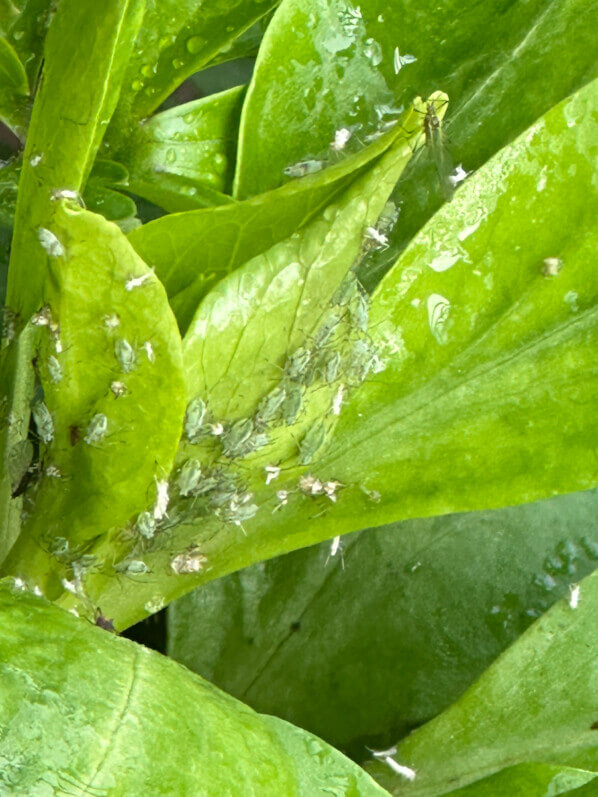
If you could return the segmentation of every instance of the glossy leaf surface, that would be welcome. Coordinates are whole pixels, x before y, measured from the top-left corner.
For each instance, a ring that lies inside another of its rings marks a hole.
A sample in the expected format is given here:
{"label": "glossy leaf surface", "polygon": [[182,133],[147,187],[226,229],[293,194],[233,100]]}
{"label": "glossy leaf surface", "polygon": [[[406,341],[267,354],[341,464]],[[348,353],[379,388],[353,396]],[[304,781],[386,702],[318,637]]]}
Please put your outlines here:
{"label": "glossy leaf surface", "polygon": [[155,483],[169,473],[178,446],[185,406],[181,340],[163,289],[151,270],[138,258],[117,226],[75,206],[58,207],[51,232],[64,249],[63,255],[48,258],[51,277],[44,292],[44,308],[33,321],[43,330],[35,367],[42,386],[45,405],[51,416],[52,431],[46,435],[37,423],[43,464],[38,482],[26,493],[27,522],[22,536],[12,552],[14,567],[34,567],[25,552],[37,548],[56,553],[56,538],[67,538],[70,549],[62,552],[69,562],[80,544],[126,522],[133,513],[145,510],[155,494]]}
{"label": "glossy leaf surface", "polygon": [[193,0],[148,0],[143,23],[128,68],[114,123],[108,137],[117,150],[125,143],[128,131],[137,122],[147,117],[167,98],[170,93],[188,77],[199,70],[276,5],[278,0],[240,0],[224,3],[213,0],[199,4]]}
{"label": "glossy leaf surface", "polygon": [[366,748],[385,749],[411,730],[446,709],[538,617],[598,565],[597,492],[586,492],[519,507],[406,522],[343,537],[339,552],[332,557],[330,543],[294,552],[203,586],[169,606],[169,655],[259,711],[279,716],[312,731],[360,761],[369,757]]}
{"label": "glossy leaf surface", "polygon": [[231,192],[238,124],[245,87],[238,87],[225,92],[175,107],[156,115],[137,127],[117,157],[129,170],[129,190],[173,213],[232,201],[225,195]]}
{"label": "glossy leaf surface", "polygon": [[[598,770],[598,750],[595,725],[598,708],[598,637],[595,631],[595,619],[598,608],[598,572],[580,582],[579,605],[575,609],[565,600],[560,601],[522,635],[453,706],[399,744],[395,759],[418,771],[415,780],[409,784],[382,764],[372,764],[369,768],[394,794],[442,795],[521,762],[568,766],[593,771]],[[478,794],[473,787],[469,793]]]}
{"label": "glossy leaf surface", "polygon": [[154,221],[131,233],[129,240],[146,262],[151,263],[167,290],[170,301],[182,331],[186,331],[202,299],[218,281],[244,263],[294,233],[329,202],[336,193],[388,148],[394,139],[396,133],[391,133],[363,150],[323,171],[292,180],[277,190],[234,205],[172,215]]}
{"label": "glossy leaf surface", "polygon": [[0,585],[0,706],[0,720],[6,731],[0,742],[0,784],[11,793],[75,793],[122,795],[137,793],[206,794],[249,793],[308,796],[327,791],[350,796],[386,794],[365,772],[320,740],[280,720],[258,714],[172,662],[147,649],[111,635],[30,594],[20,593],[5,582]]}
{"label": "glossy leaf surface", "polygon": [[25,122],[27,115],[26,101],[29,91],[27,76],[23,66],[16,53],[8,41],[0,36],[0,121],[4,122],[18,134],[23,135],[25,131]]}

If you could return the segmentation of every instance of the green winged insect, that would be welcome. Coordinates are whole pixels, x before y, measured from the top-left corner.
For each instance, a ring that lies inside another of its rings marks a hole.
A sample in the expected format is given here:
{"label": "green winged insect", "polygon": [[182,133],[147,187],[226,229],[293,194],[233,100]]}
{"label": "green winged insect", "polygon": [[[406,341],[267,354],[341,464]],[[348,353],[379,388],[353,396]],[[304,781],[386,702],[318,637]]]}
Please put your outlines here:
{"label": "green winged insect", "polygon": [[450,178],[454,170],[453,164],[450,154],[441,116],[437,112],[449,102],[447,98],[442,105],[437,101],[427,101],[423,122],[426,149],[430,154],[435,165],[441,188],[446,198],[450,200],[454,191],[454,185]]}

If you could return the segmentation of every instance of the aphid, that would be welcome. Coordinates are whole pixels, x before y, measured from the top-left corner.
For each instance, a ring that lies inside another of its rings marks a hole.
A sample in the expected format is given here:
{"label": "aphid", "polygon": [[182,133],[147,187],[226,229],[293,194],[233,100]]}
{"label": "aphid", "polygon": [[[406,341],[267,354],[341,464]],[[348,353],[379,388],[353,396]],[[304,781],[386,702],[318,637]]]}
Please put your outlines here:
{"label": "aphid", "polygon": [[334,503],[338,500],[337,491],[339,487],[343,487],[341,483],[335,480],[330,480],[323,483],[323,491],[326,496]]}
{"label": "aphid", "polygon": [[114,626],[113,619],[105,617],[102,613],[100,608],[96,609],[95,625],[103,629],[112,633],[116,633],[116,630]]}
{"label": "aphid", "polygon": [[37,154],[31,157],[29,162],[32,167],[37,167],[42,160],[44,154]]}
{"label": "aphid", "polygon": [[144,511],[139,514],[135,523],[135,528],[142,537],[149,540],[153,538],[156,530],[156,523],[154,518],[150,512]]}
{"label": "aphid", "polygon": [[416,780],[416,772],[410,768],[399,764],[391,757],[397,753],[396,745],[387,750],[381,751],[372,750],[368,748],[374,757],[388,765],[395,772],[410,781]]}
{"label": "aphid", "polygon": [[145,562],[141,560],[127,560],[120,562],[114,566],[114,570],[127,575],[142,575],[148,572],[148,568]]}
{"label": "aphid", "polygon": [[98,413],[92,417],[87,427],[84,439],[85,442],[90,445],[102,441],[106,434],[108,427],[108,419],[106,415],[102,413]]}
{"label": "aphid", "polygon": [[184,427],[188,440],[193,444],[197,443],[205,432],[204,427],[204,421],[206,417],[206,405],[201,397],[196,397],[187,406],[184,422]]}
{"label": "aphid", "polygon": [[365,228],[364,235],[364,247],[366,251],[377,250],[385,250],[389,248],[389,241],[386,233],[380,232],[376,227],[370,226]]}
{"label": "aphid", "polygon": [[340,551],[341,557],[342,568],[344,569],[344,559],[341,542],[341,537],[342,536],[338,535],[333,538],[331,542],[329,554],[324,565],[327,566],[330,559],[334,558]]}
{"label": "aphid", "polygon": [[337,378],[342,361],[341,354],[337,351],[329,353],[325,359],[322,368],[322,373],[325,380],[328,384],[333,383]]}
{"label": "aphid", "polygon": [[127,388],[124,382],[116,380],[111,383],[110,388],[115,398],[119,398],[125,396],[127,393]]}
{"label": "aphid", "polygon": [[169,485],[167,480],[159,480],[155,477],[157,494],[155,506],[153,512],[154,519],[159,521],[167,515],[167,510],[169,502]]}
{"label": "aphid", "polygon": [[258,511],[258,506],[250,501],[254,496],[249,492],[244,494],[235,496],[231,499],[228,510],[225,514],[225,519],[242,528],[244,534],[243,522],[252,519]]}
{"label": "aphid", "polygon": [[276,511],[288,503],[288,499],[289,493],[287,490],[277,490],[276,495],[278,502],[277,506],[274,508],[273,512]]}
{"label": "aphid", "polygon": [[319,327],[314,336],[314,342],[316,347],[323,347],[329,342],[335,330],[338,326],[341,320],[341,316],[337,313],[331,313],[324,323]]}
{"label": "aphid", "polygon": [[301,409],[303,392],[299,384],[293,383],[289,383],[286,389],[286,395],[282,407],[282,412],[284,423],[287,425],[292,425],[295,421]]}
{"label": "aphid", "polygon": [[250,438],[254,430],[253,420],[249,418],[236,420],[229,428],[225,429],[222,435],[222,443],[224,455],[230,458],[237,456],[241,456],[245,450],[245,445]]}
{"label": "aphid", "polygon": [[355,8],[348,6],[339,13],[339,18],[343,28],[349,36],[354,36],[357,32],[362,22],[362,13],[359,6]]}
{"label": "aphid", "polygon": [[39,438],[43,443],[48,444],[52,442],[54,438],[54,423],[50,412],[43,401],[37,400],[32,407],[32,413]]}
{"label": "aphid", "polygon": [[295,178],[301,177],[318,172],[324,168],[325,162],[321,160],[310,159],[312,160],[304,160],[288,166],[283,169],[283,173],[287,176]]}
{"label": "aphid", "polygon": [[38,239],[42,247],[50,257],[58,258],[65,256],[65,248],[55,234],[46,228],[40,227],[37,231]]}
{"label": "aphid", "polygon": [[60,363],[55,356],[49,354],[47,365],[50,378],[53,383],[59,383],[62,379],[62,369]]}
{"label": "aphid", "polygon": [[398,46],[394,50],[393,60],[394,72],[398,75],[403,66],[413,63],[417,61],[416,57],[410,54],[401,55]]}
{"label": "aphid", "polygon": [[304,494],[314,496],[321,495],[325,492],[321,481],[311,474],[305,474],[299,478],[299,488]]}
{"label": "aphid", "polygon": [[207,493],[215,490],[219,485],[218,479],[213,476],[208,476],[201,479],[194,492],[195,495],[203,495]]}
{"label": "aphid", "polygon": [[373,360],[374,352],[369,344],[363,340],[358,340],[353,345],[348,371],[348,377],[350,382],[354,384],[361,384],[367,377],[371,369]]}
{"label": "aphid", "polygon": [[448,179],[452,187],[454,188],[466,179],[471,173],[464,170],[460,163],[450,175],[449,173]]}
{"label": "aphid", "polygon": [[56,201],[64,199],[74,201],[80,205],[81,207],[85,207],[83,200],[79,192],[75,190],[71,189],[56,189],[52,191],[51,200]]}
{"label": "aphid", "polygon": [[202,475],[201,463],[196,459],[190,459],[185,462],[180,471],[177,482],[179,489],[180,496],[187,497],[194,493],[200,483]]}
{"label": "aphid", "polygon": [[377,229],[384,233],[388,233],[395,225],[399,216],[399,209],[391,199],[385,205],[377,221]]}
{"label": "aphid", "polygon": [[347,128],[342,128],[336,131],[335,130],[334,140],[331,142],[330,147],[334,152],[341,152],[345,147],[352,135],[352,131]]}
{"label": "aphid", "polygon": [[136,355],[135,351],[129,342],[125,338],[120,338],[115,341],[115,355],[120,365],[121,369],[124,373],[129,373],[136,367]]}
{"label": "aphid", "polygon": [[152,343],[149,341],[144,342],[142,347],[145,351],[148,359],[151,363],[155,362],[155,354]]}
{"label": "aphid", "polygon": [[333,397],[331,406],[332,414],[336,416],[340,415],[343,403],[346,388],[342,382]]}
{"label": "aphid", "polygon": [[358,284],[358,280],[353,272],[349,271],[342,281],[331,299],[331,304],[336,305],[344,306],[348,305]]}
{"label": "aphid", "polygon": [[358,290],[355,301],[351,306],[350,310],[351,320],[355,328],[363,332],[367,331],[369,319],[369,300],[362,290]]}
{"label": "aphid", "polygon": [[264,469],[266,473],[266,485],[268,485],[273,481],[277,479],[280,475],[281,470],[280,466],[272,465],[266,465]]}
{"label": "aphid", "polygon": [[178,575],[183,574],[190,574],[202,571],[208,558],[202,554],[197,547],[193,546],[185,551],[173,557],[170,564],[173,572]]}
{"label": "aphid", "polygon": [[51,309],[48,305],[44,305],[40,310],[31,317],[31,323],[35,326],[47,326],[51,329],[56,326],[53,320]]}
{"label": "aphid", "polygon": [[270,391],[261,401],[257,409],[256,416],[257,422],[266,424],[278,419],[284,401],[286,396],[286,390],[284,386],[277,386]]}
{"label": "aphid", "polygon": [[570,590],[569,603],[570,608],[574,610],[578,607],[579,603],[580,593],[580,586],[576,584],[570,586]]}
{"label": "aphid", "polygon": [[302,464],[308,464],[312,462],[315,455],[322,446],[325,440],[326,430],[324,423],[319,422],[312,425],[305,435],[300,444],[300,460]]}
{"label": "aphid", "polygon": [[312,357],[312,352],[304,347],[299,347],[287,361],[284,368],[285,374],[291,381],[301,382],[310,364]]}
{"label": "aphid", "polygon": [[558,258],[554,257],[548,257],[543,261],[542,272],[546,277],[556,277],[561,272],[563,265],[562,261]]}
{"label": "aphid", "polygon": [[137,277],[130,277],[125,283],[125,289],[130,292],[134,289],[143,285],[152,278],[153,274],[149,272]]}
{"label": "aphid", "polygon": [[109,315],[104,316],[103,320],[104,326],[109,330],[117,329],[120,325],[120,319],[118,315],[113,313]]}

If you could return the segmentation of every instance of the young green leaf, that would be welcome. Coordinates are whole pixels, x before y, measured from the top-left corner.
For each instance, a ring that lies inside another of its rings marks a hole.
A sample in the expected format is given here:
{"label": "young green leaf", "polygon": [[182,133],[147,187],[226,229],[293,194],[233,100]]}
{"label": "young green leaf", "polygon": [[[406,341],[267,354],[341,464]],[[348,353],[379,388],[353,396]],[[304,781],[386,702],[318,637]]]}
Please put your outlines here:
{"label": "young green leaf", "polygon": [[26,73],[22,64],[10,43],[0,36],[0,121],[4,122],[20,136],[24,136],[26,128],[26,122],[28,114],[27,98],[29,94],[29,87]]}
{"label": "young green leaf", "polygon": [[[38,229],[47,225],[52,213],[52,193],[64,189],[73,192],[80,192],[90,171],[103,135],[116,103],[125,69],[141,19],[144,0],[108,0],[100,5],[93,0],[62,0],[49,29],[45,50],[44,80],[36,96],[25,151],[20,183],[12,251],[7,300],[11,308],[26,318],[39,308],[46,267],[44,252],[39,246]],[[64,81],[69,85],[68,109],[64,104]]]}
{"label": "young green leaf", "polygon": [[229,202],[231,198],[221,195],[230,193],[239,120],[245,87],[237,87],[228,91],[192,102],[177,106],[154,116],[137,126],[121,151],[115,154],[116,158],[125,165],[129,172],[129,190],[172,212],[176,212]]}
{"label": "young green leaf", "polygon": [[382,763],[371,764],[369,770],[394,794],[439,795],[477,781],[518,763],[533,762],[598,771],[598,753],[595,724],[598,711],[596,680],[598,673],[598,637],[595,632],[595,620],[598,609],[598,571],[580,581],[578,605],[570,599],[560,601],[522,635],[520,639],[500,657],[460,699],[446,711],[397,745],[396,760],[416,771],[415,781],[408,784]]}
{"label": "young green leaf", "polygon": [[[393,92],[378,67],[383,56],[381,48],[370,27],[370,3],[356,7],[342,0],[331,3],[320,0],[286,0],[275,13],[262,43],[242,114],[234,195],[243,199],[277,187],[284,182],[284,169],[295,163],[322,156],[327,159],[342,156],[330,147],[337,130],[347,128],[355,139],[362,139],[388,123],[396,122],[401,110],[395,106]],[[383,26],[372,17],[371,24],[377,28]],[[263,151],[269,154],[264,162]]]}
{"label": "young green leaf", "polygon": [[52,429],[47,434],[37,421],[41,463],[37,482],[27,494],[27,521],[24,533],[13,549],[10,569],[34,572],[36,567],[26,553],[33,548],[52,552],[55,538],[67,538],[73,558],[78,545],[128,521],[133,513],[143,511],[155,496],[156,484],[168,475],[178,446],[185,406],[181,340],[162,285],[134,252],[118,228],[86,210],[60,204],[48,237],[63,248],[49,257],[50,278],[44,292],[44,307],[30,320],[42,333],[35,363]]}
{"label": "young green leaf", "polygon": [[[5,730],[0,741],[0,784],[10,792],[29,794],[47,792],[102,794],[137,794],[141,786],[145,794],[221,794],[244,793],[306,797],[321,793],[372,796],[387,794],[361,769],[321,740],[276,718],[259,715],[170,660],[133,643],[111,635],[4,581],[0,586],[0,722]],[[31,735],[31,729],[42,727],[45,733]],[[109,618],[98,616],[98,622],[109,623]]]}
{"label": "young green leaf", "polygon": [[397,137],[396,129],[358,152],[319,172],[289,181],[279,189],[240,203],[219,207],[167,216],[147,224],[131,233],[129,240],[144,260],[155,266],[156,272],[167,289],[170,301],[182,331],[186,331],[202,299],[217,282],[239,266],[291,235],[316,214],[367,165],[383,154]]}
{"label": "young green leaf", "polygon": [[448,708],[478,676],[544,612],[598,565],[598,491],[574,494],[520,507],[405,522],[344,537],[334,557],[329,541],[261,564],[200,587],[169,606],[169,655],[260,712],[277,715],[315,733],[360,761],[369,756],[364,746],[384,750],[411,730]]}
{"label": "young green leaf", "polygon": [[20,7],[18,15],[13,21],[8,32],[8,38],[24,65],[32,91],[36,88],[43,56],[44,41],[51,21],[56,8],[56,3],[51,0],[25,0],[19,3]]}
{"label": "young green leaf", "polygon": [[114,123],[109,131],[108,139],[117,150],[125,143],[130,129],[138,122],[147,117],[188,77],[208,63],[277,4],[278,0],[236,0],[224,6],[213,0],[199,4],[194,0],[147,0],[145,16],[128,68]]}

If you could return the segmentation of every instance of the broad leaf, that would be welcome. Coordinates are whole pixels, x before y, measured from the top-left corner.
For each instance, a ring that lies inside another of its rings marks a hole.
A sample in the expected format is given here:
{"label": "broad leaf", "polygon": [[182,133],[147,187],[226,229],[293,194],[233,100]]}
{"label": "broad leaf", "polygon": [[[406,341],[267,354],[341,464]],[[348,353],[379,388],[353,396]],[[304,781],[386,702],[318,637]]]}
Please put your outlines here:
{"label": "broad leaf", "polygon": [[36,559],[53,553],[55,563],[72,564],[81,554],[80,544],[126,522],[133,513],[145,510],[155,492],[156,483],[168,476],[178,446],[185,406],[181,340],[162,285],[132,249],[118,228],[104,219],[74,206],[58,207],[50,234],[63,250],[49,255],[50,278],[44,291],[44,307],[31,322],[43,328],[35,366],[43,391],[43,405],[38,400],[33,406],[42,463],[36,482],[26,491],[25,506],[29,518],[7,564],[7,572],[36,572]]}
{"label": "broad leaf", "polygon": [[[532,762],[598,771],[598,749],[595,726],[598,713],[598,639],[595,623],[598,606],[598,571],[581,581],[577,608],[571,601],[560,601],[522,635],[453,706],[399,744],[395,759],[416,771],[416,778],[410,784],[382,763],[371,764],[369,770],[394,794],[433,795],[445,794],[519,763]],[[487,793],[472,788],[470,794]]]}
{"label": "broad leaf", "polygon": [[230,61],[242,58],[256,57],[264,35],[272,17],[272,11],[261,18],[231,43],[223,48],[217,55],[212,58],[207,66],[210,67]]}
{"label": "broad leaf", "polygon": [[231,191],[238,124],[245,87],[238,87],[225,92],[172,108],[152,117],[137,127],[119,154],[119,159],[129,171],[128,189],[173,213],[232,201],[225,195]]}
{"label": "broad leaf", "polygon": [[[531,797],[548,795],[553,796],[564,794],[576,797],[580,791],[584,794],[592,795],[596,793],[598,772],[568,767],[537,763],[526,763],[507,768],[494,775],[482,779],[468,786],[450,792],[451,795],[462,797],[511,797],[516,794]],[[583,786],[589,789],[586,793]]]}
{"label": "broad leaf", "polygon": [[119,794],[213,794],[252,793],[263,795],[312,795],[327,792],[340,795],[382,795],[386,793],[365,772],[319,739],[276,718],[261,716],[168,659],[108,633],[4,582],[0,587],[0,722],[4,730],[0,743],[0,784],[11,793],[28,794],[56,793]]}
{"label": "broad leaf", "polygon": [[167,216],[145,225],[131,234],[129,239],[143,259],[155,266],[156,272],[167,289],[170,301],[182,331],[186,331],[201,300],[218,281],[241,265],[294,233],[319,211],[367,165],[384,153],[396,137],[395,130],[361,151],[322,171],[292,180],[277,190],[252,199],[232,205]]}
{"label": "broad leaf", "polygon": [[16,53],[8,41],[0,36],[0,121],[4,122],[18,134],[24,137],[26,121],[28,113],[27,102],[29,91],[27,76],[23,66]]}
{"label": "broad leaf", "polygon": [[220,51],[242,34],[277,4],[277,0],[236,0],[225,5],[214,1],[199,3],[195,0],[147,0],[145,16],[128,68],[114,123],[108,137],[117,152],[125,144],[129,129],[137,122],[149,116],[178,85],[217,56]]}
{"label": "broad leaf", "polygon": [[339,552],[332,557],[329,543],[298,551],[204,585],[169,607],[169,655],[259,711],[279,716],[312,731],[360,761],[368,756],[365,746],[384,750],[409,731],[445,710],[530,624],[598,565],[597,492],[586,492],[520,507],[406,522],[343,537]]}

